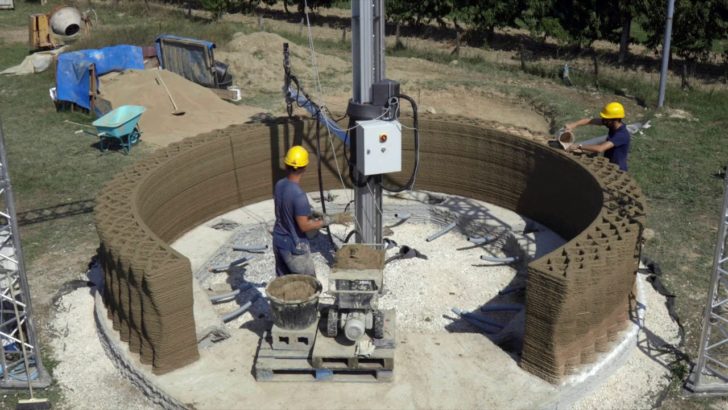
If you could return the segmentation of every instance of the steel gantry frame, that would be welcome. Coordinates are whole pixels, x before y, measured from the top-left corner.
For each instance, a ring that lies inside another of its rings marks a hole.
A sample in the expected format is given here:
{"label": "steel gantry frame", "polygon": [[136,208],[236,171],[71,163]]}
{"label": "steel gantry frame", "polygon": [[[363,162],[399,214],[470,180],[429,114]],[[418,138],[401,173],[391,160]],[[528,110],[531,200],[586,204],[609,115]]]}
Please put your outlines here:
{"label": "steel gantry frame", "polygon": [[50,383],[49,377],[42,364],[33,321],[28,285],[15,210],[15,202],[8,172],[4,133],[0,122],[0,337],[3,353],[0,357],[0,388],[26,388],[30,385],[37,387],[47,387]]}
{"label": "steel gantry frame", "polygon": [[686,386],[690,391],[697,393],[723,395],[728,393],[728,245],[728,172],[724,180],[724,197],[714,258],[711,286],[709,292],[704,317],[698,359],[693,369]]}

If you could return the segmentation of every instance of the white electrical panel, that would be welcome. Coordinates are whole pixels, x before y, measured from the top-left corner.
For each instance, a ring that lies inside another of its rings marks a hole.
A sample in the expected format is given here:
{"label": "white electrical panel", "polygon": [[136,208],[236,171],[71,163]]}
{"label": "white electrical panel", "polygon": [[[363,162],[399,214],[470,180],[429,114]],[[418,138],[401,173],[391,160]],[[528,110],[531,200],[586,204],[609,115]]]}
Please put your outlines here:
{"label": "white electrical panel", "polygon": [[397,121],[370,120],[366,121],[358,121],[357,138],[357,147],[356,166],[360,173],[364,175],[376,175],[401,171],[402,149],[401,124]]}

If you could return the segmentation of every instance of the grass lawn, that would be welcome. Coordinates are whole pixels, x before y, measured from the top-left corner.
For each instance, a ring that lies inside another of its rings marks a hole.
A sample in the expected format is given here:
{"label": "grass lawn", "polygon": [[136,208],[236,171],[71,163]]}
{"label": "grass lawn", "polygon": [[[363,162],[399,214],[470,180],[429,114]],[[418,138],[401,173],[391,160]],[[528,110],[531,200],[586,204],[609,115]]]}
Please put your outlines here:
{"label": "grass lawn", "polygon": [[[574,76],[575,85],[585,93],[600,93],[604,100],[616,98],[615,93],[627,94],[649,108],[639,114],[653,126],[634,138],[629,171],[639,183],[648,198],[648,225],[657,235],[644,246],[644,254],[660,264],[667,284],[677,297],[677,310],[686,328],[685,352],[695,359],[701,326],[701,319],[709,280],[723,190],[722,181],[712,175],[728,162],[728,91],[704,88],[687,92],[669,87],[666,101],[671,110],[684,110],[691,118],[676,118],[670,110],[656,111],[657,84],[645,82],[638,73],[625,72],[611,77],[601,76],[598,90],[593,90],[591,79]],[[0,116],[5,134],[10,172],[20,212],[94,197],[103,184],[121,169],[149,153],[143,143],[128,156],[115,153],[102,155],[91,146],[97,139],[89,134],[75,134],[79,127],[63,120],[88,123],[91,119],[85,114],[56,111],[48,96],[48,89],[54,85],[54,72],[16,77],[0,76]],[[179,11],[147,11],[141,3],[118,7],[95,5],[100,18],[97,35],[78,44],[75,48],[96,47],[120,43],[150,44],[156,35],[165,32],[208,39],[223,45],[235,31],[253,32],[255,28],[236,23],[211,23],[200,20],[187,20]],[[582,100],[571,99],[554,73],[536,69],[524,72],[478,59],[461,58],[458,63],[474,73],[487,73],[493,80],[487,84],[494,90],[524,99],[549,117],[554,130],[566,121],[581,117],[586,110],[598,111],[599,107],[585,107]],[[23,227],[22,235],[29,266],[50,252],[94,245],[98,240],[92,227],[92,218],[89,214]],[[53,8],[54,2],[44,6],[21,1],[14,12],[0,12],[0,31],[25,26],[27,14]],[[19,63],[28,52],[25,44],[0,42],[0,69]],[[388,51],[391,56],[415,57],[448,65],[453,58],[443,52],[406,49]],[[664,404],[667,408],[702,407],[710,401],[682,401],[678,395],[678,379]],[[334,41],[322,41],[316,45],[319,52],[346,55],[349,45]],[[270,106],[278,96],[264,95],[246,95],[246,102]],[[306,46],[307,38],[285,35],[292,42]],[[604,131],[595,127],[585,138]],[[505,84],[504,79],[515,80],[521,85]],[[43,272],[29,272],[30,277]]]}

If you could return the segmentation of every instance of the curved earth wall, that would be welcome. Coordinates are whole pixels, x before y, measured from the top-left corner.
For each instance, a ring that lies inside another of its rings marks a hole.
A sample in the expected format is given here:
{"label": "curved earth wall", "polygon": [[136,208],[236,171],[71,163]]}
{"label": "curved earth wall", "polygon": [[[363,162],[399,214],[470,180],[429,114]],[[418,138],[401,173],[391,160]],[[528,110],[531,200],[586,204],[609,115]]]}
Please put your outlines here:
{"label": "curved earth wall", "polygon": [[[505,207],[542,223],[569,240],[565,245],[530,263],[526,291],[526,322],[521,367],[553,383],[596,359],[596,353],[607,350],[628,322],[628,310],[638,262],[645,202],[635,181],[602,158],[571,155],[549,148],[542,139],[522,129],[462,118],[430,117],[420,120],[421,162],[416,188],[470,197]],[[302,144],[315,153],[316,137],[313,121],[281,119],[270,123],[235,126],[178,142],[127,168],[106,185],[97,197],[96,224],[101,243],[99,253],[105,276],[104,299],[110,318],[123,341],[159,374],[181,367],[199,358],[196,345],[192,292],[192,274],[189,261],[168,244],[201,223],[228,211],[272,197],[273,184],[284,175],[282,159],[290,145]],[[334,159],[338,158],[344,181],[348,181],[341,144],[336,140],[337,153],[333,153],[324,131],[321,136],[323,177],[325,188],[341,187]],[[402,172],[391,178],[403,182],[412,167],[412,147],[406,145]],[[318,190],[314,155],[311,168],[303,181],[305,191]],[[411,141],[411,130],[405,130],[405,141]]]}

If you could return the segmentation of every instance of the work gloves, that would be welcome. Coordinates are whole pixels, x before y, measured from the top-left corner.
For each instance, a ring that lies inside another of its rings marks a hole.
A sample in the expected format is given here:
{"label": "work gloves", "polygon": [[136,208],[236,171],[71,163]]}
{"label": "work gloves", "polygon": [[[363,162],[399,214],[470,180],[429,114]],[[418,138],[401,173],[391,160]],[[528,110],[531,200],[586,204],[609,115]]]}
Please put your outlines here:
{"label": "work gloves", "polygon": [[313,211],[311,217],[313,219],[319,219],[323,221],[323,227],[326,227],[332,224],[341,224],[345,225],[353,222],[353,218],[351,214],[347,212],[336,213],[330,215],[321,213],[317,211]]}

